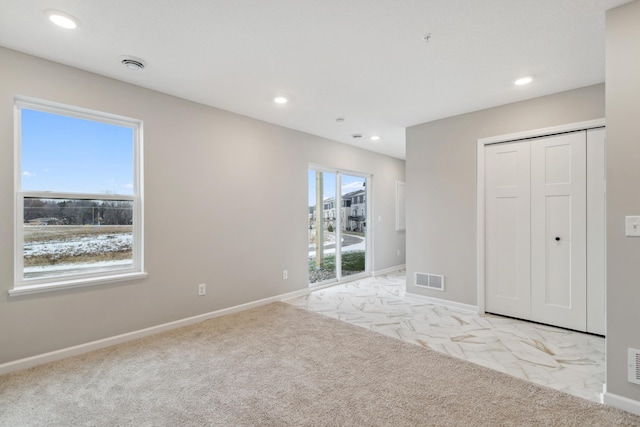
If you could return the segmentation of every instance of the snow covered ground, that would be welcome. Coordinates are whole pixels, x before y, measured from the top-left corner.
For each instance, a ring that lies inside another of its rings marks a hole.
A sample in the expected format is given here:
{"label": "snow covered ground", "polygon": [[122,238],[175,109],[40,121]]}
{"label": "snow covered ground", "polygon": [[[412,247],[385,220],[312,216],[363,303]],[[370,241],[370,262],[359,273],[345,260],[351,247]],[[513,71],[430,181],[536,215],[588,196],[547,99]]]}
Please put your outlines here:
{"label": "snow covered ground", "polygon": [[[105,233],[101,234],[80,236],[71,234],[51,240],[25,241],[24,246],[24,254],[25,264],[31,259],[37,259],[38,265],[26,265],[24,269],[24,278],[33,278],[45,276],[67,275],[67,274],[110,270],[114,268],[122,268],[132,264],[132,259],[116,260],[99,260],[100,255],[113,252],[126,252],[131,251],[133,237],[131,233]],[[69,262],[68,258],[83,257],[81,262]],[[90,261],[90,256],[96,256],[96,261]],[[55,262],[58,260],[66,260],[61,262]]]}
{"label": "snow covered ground", "polygon": [[24,255],[25,259],[42,256],[52,259],[56,259],[64,257],[86,255],[95,255],[102,254],[106,252],[124,252],[132,249],[132,234],[102,234],[104,235],[81,237],[71,240],[24,242]]}
{"label": "snow covered ground", "polygon": [[[349,236],[360,241],[357,243],[342,247],[342,253],[351,252],[362,251],[366,251],[366,242],[364,237],[354,236]],[[325,246],[324,253],[326,255],[331,254],[335,254],[335,237],[330,235],[331,239],[325,240],[324,245]],[[308,255],[310,259],[315,258],[316,254],[315,248],[315,244],[309,244],[309,251]],[[332,246],[328,248],[327,246]],[[344,241],[344,237],[342,240]]]}

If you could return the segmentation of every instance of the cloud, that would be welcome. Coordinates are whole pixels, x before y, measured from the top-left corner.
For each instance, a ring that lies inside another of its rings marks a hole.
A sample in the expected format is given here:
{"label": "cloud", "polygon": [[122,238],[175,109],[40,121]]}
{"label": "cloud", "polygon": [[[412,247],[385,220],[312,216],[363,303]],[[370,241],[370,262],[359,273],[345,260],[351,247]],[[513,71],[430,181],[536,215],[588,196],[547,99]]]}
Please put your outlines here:
{"label": "cloud", "polygon": [[24,171],[23,174],[23,175],[27,177],[31,177],[36,176],[36,175],[28,171]]}
{"label": "cloud", "polygon": [[351,182],[351,183],[343,185],[342,190],[343,194],[364,189],[362,182]]}
{"label": "cloud", "polygon": [[133,188],[133,184],[129,183],[127,184],[125,184],[124,187],[127,188]]}

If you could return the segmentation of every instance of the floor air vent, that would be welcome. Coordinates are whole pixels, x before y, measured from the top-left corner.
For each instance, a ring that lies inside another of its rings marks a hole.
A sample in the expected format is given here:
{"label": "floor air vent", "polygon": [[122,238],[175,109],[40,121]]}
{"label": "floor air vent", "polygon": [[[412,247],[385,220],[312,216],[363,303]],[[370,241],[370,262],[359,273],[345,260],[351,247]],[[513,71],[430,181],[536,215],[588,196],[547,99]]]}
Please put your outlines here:
{"label": "floor air vent", "polygon": [[628,381],[636,384],[640,384],[640,350],[633,349],[629,348],[628,351]]}
{"label": "floor air vent", "polygon": [[440,275],[431,274],[423,273],[415,273],[415,285],[419,287],[429,288],[435,290],[444,291],[444,276]]}

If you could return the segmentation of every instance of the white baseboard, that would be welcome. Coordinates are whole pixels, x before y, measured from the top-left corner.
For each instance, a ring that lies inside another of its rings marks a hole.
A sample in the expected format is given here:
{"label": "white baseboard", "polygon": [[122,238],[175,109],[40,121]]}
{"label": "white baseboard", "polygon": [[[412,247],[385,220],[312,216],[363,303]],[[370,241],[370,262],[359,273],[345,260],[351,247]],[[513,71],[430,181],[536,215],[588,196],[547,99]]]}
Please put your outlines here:
{"label": "white baseboard", "polygon": [[394,266],[380,270],[371,272],[373,273],[370,274],[375,277],[381,275],[390,273],[403,270],[406,270],[406,264],[402,264],[400,265]]}
{"label": "white baseboard", "polygon": [[640,402],[629,398],[611,393],[606,390],[606,383],[603,387],[602,402],[603,404],[617,408],[640,416]]}
{"label": "white baseboard", "polygon": [[455,309],[469,311],[474,313],[478,313],[478,306],[461,303],[453,301],[447,300],[416,294],[410,293],[406,293],[404,298],[418,302],[434,304],[450,307]]}
{"label": "white baseboard", "polygon": [[308,288],[239,305],[167,323],[131,332],[70,347],[34,356],[0,364],[0,375],[29,368],[111,346],[155,334],[193,324],[209,319],[242,311],[275,302],[287,300],[306,295],[313,290]]}

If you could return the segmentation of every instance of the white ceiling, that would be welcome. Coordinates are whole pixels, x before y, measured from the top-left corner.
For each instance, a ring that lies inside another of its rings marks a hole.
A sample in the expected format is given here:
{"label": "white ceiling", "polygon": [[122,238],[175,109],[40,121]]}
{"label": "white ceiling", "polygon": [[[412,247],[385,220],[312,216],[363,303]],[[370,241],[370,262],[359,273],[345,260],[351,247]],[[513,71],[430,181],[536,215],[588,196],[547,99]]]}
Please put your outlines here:
{"label": "white ceiling", "polygon": [[[399,158],[405,158],[405,127],[423,122],[593,84],[604,82],[604,32],[605,10],[629,2],[628,0],[107,0],[0,0],[0,45],[155,90]],[[42,11],[51,7],[74,15],[82,23],[77,30],[63,30],[50,23]],[[132,72],[120,64],[122,54],[143,58],[148,65],[144,71]],[[515,87],[512,83],[517,76],[535,74],[536,80],[527,87]],[[291,101],[285,105],[275,105],[272,100],[277,95],[284,95]],[[364,135],[359,141],[351,137],[355,132]],[[433,35],[428,43],[423,40],[426,33]],[[379,141],[370,141],[373,134],[381,136]],[[335,121],[338,117],[346,119],[341,125]]]}

